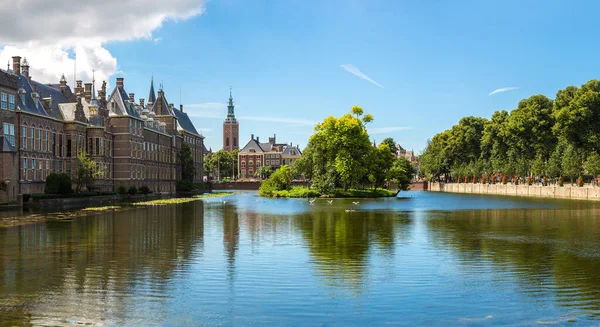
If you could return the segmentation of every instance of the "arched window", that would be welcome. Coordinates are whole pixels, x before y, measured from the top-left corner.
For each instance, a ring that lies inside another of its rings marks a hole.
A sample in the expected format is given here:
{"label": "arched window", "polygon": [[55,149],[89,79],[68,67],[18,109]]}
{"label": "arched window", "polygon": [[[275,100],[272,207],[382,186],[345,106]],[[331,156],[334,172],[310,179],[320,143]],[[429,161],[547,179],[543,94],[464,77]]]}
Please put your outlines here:
{"label": "arched window", "polygon": [[229,138],[226,138],[226,146],[229,146]]}
{"label": "arched window", "polygon": [[233,146],[237,146],[237,137],[234,136],[233,139]]}

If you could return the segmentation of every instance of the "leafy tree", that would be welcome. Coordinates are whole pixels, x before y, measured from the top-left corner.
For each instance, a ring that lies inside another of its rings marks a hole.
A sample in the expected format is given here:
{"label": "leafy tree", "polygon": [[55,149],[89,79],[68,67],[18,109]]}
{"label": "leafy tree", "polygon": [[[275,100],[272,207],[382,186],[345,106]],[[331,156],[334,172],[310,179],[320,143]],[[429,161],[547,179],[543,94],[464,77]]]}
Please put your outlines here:
{"label": "leafy tree", "polygon": [[194,161],[192,155],[191,148],[188,143],[183,143],[179,152],[180,161],[182,166],[182,181],[188,181],[193,182],[195,174],[195,168]]}
{"label": "leafy tree", "polygon": [[565,148],[562,159],[561,165],[563,169],[564,174],[570,177],[572,182],[574,181],[576,177],[580,175],[581,167],[581,158],[579,152],[574,145],[570,144]]}
{"label": "leafy tree", "polygon": [[395,182],[400,190],[408,190],[411,182],[416,173],[415,169],[409,160],[401,157],[395,160],[394,161],[391,168],[389,173],[391,180]]}
{"label": "leafy tree", "polygon": [[287,165],[283,165],[278,169],[267,179],[263,181],[259,189],[259,195],[261,196],[272,197],[275,191],[290,190],[291,188],[292,176],[292,172],[291,167]]}
{"label": "leafy tree", "polygon": [[92,183],[98,178],[103,175],[103,171],[99,167],[95,161],[84,151],[80,151],[77,156],[77,168],[76,187],[76,191],[80,192],[83,185],[85,185],[88,191],[90,192]]}
{"label": "leafy tree", "polygon": [[387,144],[393,154],[396,154],[399,149],[398,148],[396,143],[393,138],[389,137],[387,138],[385,138],[381,143],[383,144]]}
{"label": "leafy tree", "polygon": [[496,111],[492,116],[490,120],[486,122],[482,136],[481,145],[481,157],[490,161],[491,169],[495,172],[502,172],[506,170],[505,164],[508,151],[507,136],[506,127],[509,116],[508,111],[502,110],[504,111]]}
{"label": "leafy tree", "polygon": [[257,169],[256,173],[257,177],[261,178],[259,179],[267,178],[271,175],[272,171],[272,167],[270,166],[261,166]]}
{"label": "leafy tree", "polygon": [[585,170],[595,178],[597,178],[600,174],[600,155],[596,151],[588,156],[586,161],[585,164]]}
{"label": "leafy tree", "polygon": [[373,150],[371,157],[370,167],[368,177],[369,182],[371,182],[374,188],[382,186],[386,179],[388,179],[390,169],[394,161],[394,156],[389,147],[387,143],[381,143],[378,148]]}
{"label": "leafy tree", "polygon": [[531,173],[535,176],[539,176],[546,175],[546,164],[544,160],[542,159],[542,155],[538,154],[535,158],[531,164]]}

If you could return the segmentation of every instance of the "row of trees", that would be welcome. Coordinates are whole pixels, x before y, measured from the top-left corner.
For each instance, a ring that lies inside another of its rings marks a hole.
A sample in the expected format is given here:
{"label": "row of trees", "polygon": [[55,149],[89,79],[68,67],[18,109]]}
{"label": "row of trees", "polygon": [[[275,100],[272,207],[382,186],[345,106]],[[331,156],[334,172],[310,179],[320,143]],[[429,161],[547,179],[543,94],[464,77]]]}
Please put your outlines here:
{"label": "row of trees", "polygon": [[230,152],[225,151],[221,149],[214,153],[209,154],[205,156],[204,161],[204,171],[207,175],[209,180],[211,180],[211,177],[215,177],[219,178],[230,177],[236,178],[239,172],[237,171],[238,161],[238,154],[239,150],[235,150]]}
{"label": "row of trees", "polygon": [[428,143],[426,148],[420,158],[420,167],[423,174],[430,179],[446,175],[456,178],[460,176],[479,176],[497,173],[514,176],[545,176],[553,178],[569,177],[573,180],[584,174],[596,176],[600,175],[600,80],[591,80],[580,87],[570,86],[557,92],[556,98],[552,100],[543,95],[535,95],[520,101],[517,108],[511,111],[496,111],[490,119],[475,117],[465,117],[450,129],[435,135]]}
{"label": "row of trees", "polygon": [[314,133],[311,137],[301,159],[295,162],[292,170],[297,174],[301,174],[312,181],[315,188],[325,194],[338,187],[348,190],[350,188],[368,184],[379,187],[390,181],[397,183],[400,189],[407,189],[415,173],[415,169],[407,159],[403,158],[395,159],[395,154],[390,147],[390,143],[395,149],[395,143],[391,138],[381,143],[376,149],[371,142],[365,126],[373,120],[372,114],[364,114],[362,107],[354,106],[351,112],[338,118],[331,116],[315,126]]}

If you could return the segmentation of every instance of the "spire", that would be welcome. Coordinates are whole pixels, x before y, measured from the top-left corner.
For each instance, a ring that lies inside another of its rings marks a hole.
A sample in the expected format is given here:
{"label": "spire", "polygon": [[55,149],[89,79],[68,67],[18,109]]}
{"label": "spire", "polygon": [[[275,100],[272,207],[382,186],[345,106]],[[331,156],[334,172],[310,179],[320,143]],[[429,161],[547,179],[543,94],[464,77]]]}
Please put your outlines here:
{"label": "spire", "polygon": [[150,90],[150,91],[147,102],[149,105],[154,103],[156,102],[156,98],[155,93],[153,82],[153,74],[152,76]]}
{"label": "spire", "polygon": [[92,87],[92,95],[91,102],[90,100],[91,105],[98,106],[98,101],[96,97],[95,84],[95,70],[93,70]]}
{"label": "spire", "polygon": [[231,88],[231,85],[230,88],[230,95],[229,99],[228,108],[227,120],[231,120],[235,121],[235,117],[233,100]]}

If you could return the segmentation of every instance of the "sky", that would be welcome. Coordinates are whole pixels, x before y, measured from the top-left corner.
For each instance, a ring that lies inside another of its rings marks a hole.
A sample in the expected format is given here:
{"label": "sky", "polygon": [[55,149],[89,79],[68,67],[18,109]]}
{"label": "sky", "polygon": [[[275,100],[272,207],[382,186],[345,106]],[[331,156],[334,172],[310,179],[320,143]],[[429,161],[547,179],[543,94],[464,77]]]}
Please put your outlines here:
{"label": "sky", "polygon": [[0,7],[0,21],[4,21],[0,36],[0,63],[7,63],[12,55],[27,56],[33,79],[56,84],[63,73],[72,86],[74,71],[79,79],[90,81],[94,69],[97,82],[106,79],[111,90],[117,77],[124,77],[125,91],[136,94],[136,99],[148,97],[150,79],[154,76],[155,86],[162,83],[168,102],[182,104],[197,128],[205,137],[206,146],[215,150],[222,148],[222,127],[231,85],[235,104],[235,112],[240,124],[240,142],[243,147],[253,133],[264,140],[276,133],[278,142],[306,145],[316,123],[331,115],[339,117],[358,104],[376,119],[367,126],[370,136],[376,143],[390,136],[408,150],[422,151],[431,137],[455,124],[461,117],[473,115],[489,118],[495,110],[513,110],[521,99],[540,93],[553,98],[558,90],[570,85],[580,85],[600,75],[600,46],[596,24],[600,1],[487,1],[309,0],[172,0],[166,1],[122,0],[91,1],[1,0],[8,3]]}

